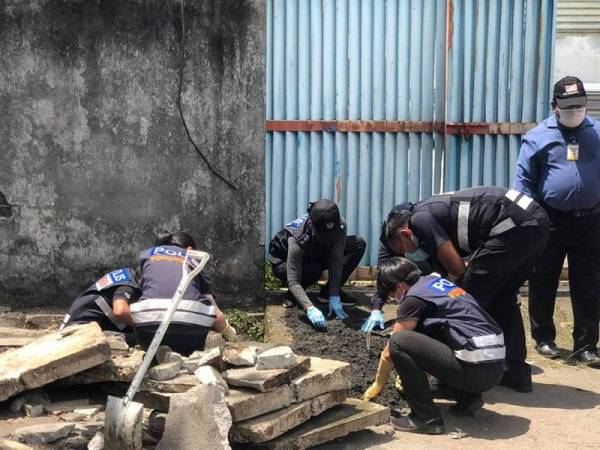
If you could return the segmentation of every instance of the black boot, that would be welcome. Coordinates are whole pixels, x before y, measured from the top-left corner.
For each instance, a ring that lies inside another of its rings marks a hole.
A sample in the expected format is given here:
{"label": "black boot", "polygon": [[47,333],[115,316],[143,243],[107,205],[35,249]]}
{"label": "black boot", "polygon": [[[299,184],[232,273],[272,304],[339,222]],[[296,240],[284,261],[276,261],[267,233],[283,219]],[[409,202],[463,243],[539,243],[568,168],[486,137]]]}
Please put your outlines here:
{"label": "black boot", "polygon": [[425,434],[430,434],[434,435],[443,434],[445,431],[444,423],[441,417],[436,417],[423,421],[416,419],[412,413],[407,416],[396,418],[392,418],[390,421],[393,427],[397,431]]}

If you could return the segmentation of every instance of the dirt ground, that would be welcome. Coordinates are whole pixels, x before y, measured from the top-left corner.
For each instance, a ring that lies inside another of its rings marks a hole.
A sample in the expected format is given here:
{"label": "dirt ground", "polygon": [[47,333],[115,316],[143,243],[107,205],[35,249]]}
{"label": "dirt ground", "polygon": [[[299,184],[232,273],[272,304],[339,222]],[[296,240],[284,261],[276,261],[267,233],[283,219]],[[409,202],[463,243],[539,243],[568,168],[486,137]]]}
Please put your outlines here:
{"label": "dirt ground", "polygon": [[[582,366],[571,366],[564,363],[570,353],[572,318],[569,299],[562,297],[557,302],[555,321],[558,333],[557,344],[561,348],[562,360],[549,361],[536,353],[528,333],[529,361],[533,365],[534,389],[533,393],[518,393],[507,388],[497,387],[484,394],[485,406],[472,418],[456,418],[447,411],[451,402],[439,401],[446,425],[447,434],[440,436],[428,436],[394,432],[388,424],[356,433],[332,443],[319,446],[319,450],[360,449],[394,450],[403,448],[418,449],[478,449],[531,448],[535,446],[551,449],[582,448],[600,449],[600,371]],[[274,306],[268,311],[274,323],[291,325],[295,328],[279,332],[282,339],[287,339],[299,351],[348,360],[353,363],[353,395],[358,396],[372,381],[377,364],[379,341],[367,353],[365,338],[356,331],[363,318],[368,315],[364,306],[356,307],[346,325],[338,321],[329,322],[328,333],[313,333],[307,324],[298,319],[298,311],[286,311]],[[375,401],[394,407],[402,407],[390,381],[382,396]],[[385,311],[386,320],[393,319],[395,306],[389,304]],[[527,317],[526,300],[522,306],[523,316]],[[361,296],[361,304],[365,305],[367,296]],[[526,322],[527,334],[530,325]]]}

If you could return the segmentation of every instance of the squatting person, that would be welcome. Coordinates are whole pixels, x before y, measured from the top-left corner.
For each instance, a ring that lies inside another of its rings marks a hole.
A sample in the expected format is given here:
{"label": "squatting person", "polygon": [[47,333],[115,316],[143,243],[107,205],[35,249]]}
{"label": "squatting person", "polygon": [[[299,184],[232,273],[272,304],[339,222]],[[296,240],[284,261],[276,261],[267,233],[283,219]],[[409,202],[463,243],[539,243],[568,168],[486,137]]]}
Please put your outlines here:
{"label": "squatting person", "polygon": [[435,274],[422,277],[416,265],[405,258],[395,257],[379,266],[377,281],[377,291],[385,298],[393,295],[399,302],[397,316],[392,335],[382,354],[375,382],[367,391],[363,399],[370,400],[380,393],[389,376],[393,365],[402,382],[403,396],[412,410],[409,415],[391,420],[395,430],[431,434],[440,434],[444,432],[444,423],[440,411],[434,403],[427,375],[432,374],[444,385],[445,395],[455,399],[457,403],[450,408],[457,415],[473,415],[483,404],[481,393],[495,386],[503,376],[505,351],[503,334],[497,323],[487,314],[476,300],[461,288]]}
{"label": "squatting person", "polygon": [[321,311],[313,304],[304,290],[319,280],[324,270],[328,270],[328,282],[320,291],[318,298],[320,302],[329,304],[329,316],[335,316],[344,320],[347,316],[341,303],[350,304],[354,302],[341,291],[340,287],[345,283],[363,256],[366,246],[365,240],[358,236],[347,236],[345,222],[341,216],[337,204],[325,198],[310,204],[307,214],[289,223],[275,235],[270,243],[269,250],[273,274],[288,286],[290,297],[286,306],[292,306],[297,303],[305,312],[312,325],[317,329],[325,329],[325,319]]}

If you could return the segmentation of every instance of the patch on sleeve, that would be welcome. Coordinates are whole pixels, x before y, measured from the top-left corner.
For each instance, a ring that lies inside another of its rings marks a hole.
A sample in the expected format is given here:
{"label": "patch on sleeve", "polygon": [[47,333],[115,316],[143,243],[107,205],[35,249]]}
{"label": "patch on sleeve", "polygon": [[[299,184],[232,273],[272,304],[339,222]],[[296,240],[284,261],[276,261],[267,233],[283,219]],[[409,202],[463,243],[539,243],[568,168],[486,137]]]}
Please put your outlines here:
{"label": "patch on sleeve", "polygon": [[301,217],[296,219],[293,221],[289,222],[286,226],[287,227],[295,229],[299,228],[302,223],[308,218],[308,214],[306,214]]}
{"label": "patch on sleeve", "polygon": [[127,270],[125,269],[121,269],[110,272],[96,282],[96,290],[100,291],[117,283],[121,283],[129,281],[132,281]]}
{"label": "patch on sleeve", "polygon": [[441,277],[437,277],[429,283],[427,287],[429,289],[437,294],[445,295],[451,298],[455,298],[465,294],[466,292],[462,289],[450,281]]}

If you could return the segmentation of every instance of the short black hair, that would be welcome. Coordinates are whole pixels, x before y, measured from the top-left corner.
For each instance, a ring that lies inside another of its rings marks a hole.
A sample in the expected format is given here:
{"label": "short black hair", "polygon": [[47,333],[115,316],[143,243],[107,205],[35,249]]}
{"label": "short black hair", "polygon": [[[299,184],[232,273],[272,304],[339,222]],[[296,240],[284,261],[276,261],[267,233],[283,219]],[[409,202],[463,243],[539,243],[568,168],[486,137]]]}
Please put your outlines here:
{"label": "short black hair", "polygon": [[412,286],[419,280],[421,273],[416,264],[406,258],[400,257],[394,257],[389,260],[384,262],[378,267],[377,280],[377,292],[386,299],[395,291],[398,284],[405,282]]}
{"label": "short black hair", "polygon": [[158,233],[157,237],[154,243],[155,246],[166,245],[171,245],[180,247],[185,248],[191,247],[192,249],[196,249],[196,244],[194,239],[188,234],[184,232],[179,231],[172,233],[165,231]]}
{"label": "short black hair", "polygon": [[412,214],[411,210],[402,210],[398,211],[394,211],[389,214],[386,220],[386,225],[385,230],[386,240],[389,242],[399,228],[404,228],[408,226],[409,220]]}

